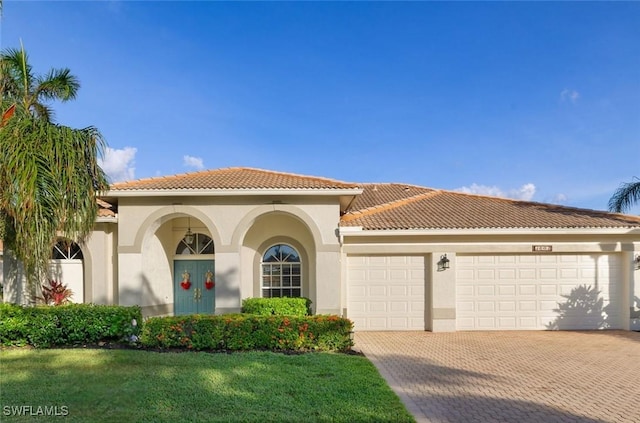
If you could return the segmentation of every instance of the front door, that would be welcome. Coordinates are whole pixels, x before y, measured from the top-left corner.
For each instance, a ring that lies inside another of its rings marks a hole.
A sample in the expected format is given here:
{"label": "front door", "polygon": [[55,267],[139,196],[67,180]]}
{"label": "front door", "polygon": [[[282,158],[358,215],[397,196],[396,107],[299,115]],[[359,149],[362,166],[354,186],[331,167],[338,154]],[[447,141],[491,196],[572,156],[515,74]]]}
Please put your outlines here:
{"label": "front door", "polygon": [[174,260],[174,315],[197,314],[213,314],[215,310],[215,272],[214,261],[210,260]]}

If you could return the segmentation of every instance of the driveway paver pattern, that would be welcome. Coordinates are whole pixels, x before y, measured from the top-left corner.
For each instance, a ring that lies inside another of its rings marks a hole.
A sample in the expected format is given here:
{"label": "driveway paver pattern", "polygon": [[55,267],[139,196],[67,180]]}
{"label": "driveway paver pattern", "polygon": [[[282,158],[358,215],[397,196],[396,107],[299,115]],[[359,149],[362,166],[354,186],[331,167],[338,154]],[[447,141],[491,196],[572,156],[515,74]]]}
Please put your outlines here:
{"label": "driveway paver pattern", "polygon": [[466,332],[444,333],[416,332],[356,332],[354,349],[362,352],[369,358],[419,422],[538,422],[542,423],[565,422],[628,422],[640,423],[640,333],[623,331],[510,331],[506,332]]}

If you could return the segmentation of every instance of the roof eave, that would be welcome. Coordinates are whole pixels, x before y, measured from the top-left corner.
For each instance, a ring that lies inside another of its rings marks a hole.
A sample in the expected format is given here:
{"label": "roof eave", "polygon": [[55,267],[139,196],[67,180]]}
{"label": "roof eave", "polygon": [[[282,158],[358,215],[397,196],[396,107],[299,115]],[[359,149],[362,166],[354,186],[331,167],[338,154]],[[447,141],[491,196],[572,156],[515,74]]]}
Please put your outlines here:
{"label": "roof eave", "polygon": [[631,234],[640,235],[640,227],[634,228],[524,228],[480,228],[458,229],[366,229],[361,226],[343,226],[338,229],[341,236],[396,236],[401,235],[405,236],[432,235],[538,235],[542,234],[547,235],[573,235],[577,234],[598,235],[629,235]]}
{"label": "roof eave", "polygon": [[258,196],[281,195],[327,196],[335,196],[356,195],[361,194],[363,190],[360,188],[334,188],[312,189],[274,189],[271,188],[267,189],[173,189],[151,190],[131,189],[133,190],[110,190],[103,197],[140,197],[177,196],[181,197],[192,196],[196,197],[209,196]]}
{"label": "roof eave", "polygon": [[117,216],[100,216],[96,218],[96,223],[118,223],[118,219]]}

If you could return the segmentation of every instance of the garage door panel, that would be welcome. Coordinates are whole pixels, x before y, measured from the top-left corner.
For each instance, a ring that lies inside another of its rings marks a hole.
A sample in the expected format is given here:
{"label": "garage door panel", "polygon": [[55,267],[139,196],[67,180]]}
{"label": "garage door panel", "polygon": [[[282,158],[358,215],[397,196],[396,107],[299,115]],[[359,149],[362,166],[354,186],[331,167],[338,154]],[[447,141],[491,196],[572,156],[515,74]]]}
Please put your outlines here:
{"label": "garage door panel", "polygon": [[535,280],[536,278],[536,269],[534,268],[526,268],[522,269],[518,269],[518,278],[521,280],[527,279],[531,280]]}
{"label": "garage door panel", "polygon": [[485,279],[486,280],[495,280],[496,278],[496,273],[494,269],[479,269],[477,272],[477,279],[481,280]]}
{"label": "garage door panel", "polygon": [[516,287],[515,284],[509,284],[507,285],[500,285],[497,287],[498,291],[498,295],[503,296],[511,296],[515,295],[516,291]]}
{"label": "garage door panel", "polygon": [[386,302],[374,301],[373,300],[369,302],[368,311],[371,313],[385,313],[387,310],[387,304]]}
{"label": "garage door panel", "polygon": [[[620,328],[622,324],[621,291],[620,283],[622,271],[620,256],[615,254],[526,254],[528,255],[466,256],[459,255],[456,259],[457,326],[459,330],[556,329],[583,329]],[[490,274],[497,276],[491,280]]]}
{"label": "garage door panel", "polygon": [[[348,273],[347,282],[347,316],[353,320],[355,330],[425,330],[425,287],[424,256],[348,256],[347,261],[347,269]],[[364,310],[359,304],[367,304]],[[364,275],[362,280],[357,278]]]}
{"label": "garage door panel", "polygon": [[532,312],[537,310],[537,302],[535,301],[519,301],[518,304],[518,310],[522,312]]}
{"label": "garage door panel", "polygon": [[516,269],[514,268],[508,268],[504,269],[504,268],[498,270],[498,274],[497,274],[499,279],[511,279],[511,280],[515,279],[516,275]]}
{"label": "garage door panel", "polygon": [[538,291],[539,295],[543,296],[548,295],[556,296],[558,292],[558,286],[554,284],[555,285],[547,284],[542,284],[538,286]]}
{"label": "garage door panel", "polygon": [[512,312],[516,311],[516,303],[513,301],[502,301],[498,302],[498,311],[503,312]]}
{"label": "garage door panel", "polygon": [[369,297],[386,297],[387,295],[387,286],[370,286],[368,292],[369,290]]}
{"label": "garage door panel", "polygon": [[518,291],[520,295],[535,295],[536,291],[536,287],[534,284],[530,284],[526,283],[528,284],[523,284],[519,285],[518,290]]}

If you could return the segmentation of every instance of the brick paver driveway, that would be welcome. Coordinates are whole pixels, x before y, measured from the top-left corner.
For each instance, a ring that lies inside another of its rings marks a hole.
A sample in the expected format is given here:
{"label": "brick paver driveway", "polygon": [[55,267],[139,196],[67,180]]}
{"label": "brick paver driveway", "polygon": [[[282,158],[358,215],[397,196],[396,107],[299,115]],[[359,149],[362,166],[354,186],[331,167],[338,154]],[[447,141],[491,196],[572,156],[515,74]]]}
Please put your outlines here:
{"label": "brick paver driveway", "polygon": [[565,332],[542,332],[467,332],[445,333],[413,332],[358,332],[355,337],[355,349],[363,352],[377,367],[419,422],[640,422],[640,333],[617,331]]}

